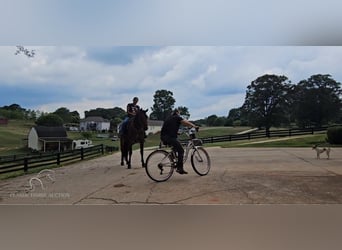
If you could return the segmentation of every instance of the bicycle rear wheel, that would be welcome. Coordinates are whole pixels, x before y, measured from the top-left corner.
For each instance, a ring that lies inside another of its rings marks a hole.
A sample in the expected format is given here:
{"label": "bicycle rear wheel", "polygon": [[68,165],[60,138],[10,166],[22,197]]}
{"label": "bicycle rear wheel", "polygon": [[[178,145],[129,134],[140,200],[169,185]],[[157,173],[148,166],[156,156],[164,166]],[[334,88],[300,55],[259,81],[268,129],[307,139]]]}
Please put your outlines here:
{"label": "bicycle rear wheel", "polygon": [[210,158],[206,150],[202,147],[198,147],[194,149],[191,155],[191,164],[194,170],[198,175],[203,176],[208,174],[210,170],[211,164]]}
{"label": "bicycle rear wheel", "polygon": [[162,182],[168,180],[172,175],[174,170],[173,163],[170,153],[164,150],[158,150],[154,151],[147,157],[145,170],[147,175],[154,181],[158,182]]}

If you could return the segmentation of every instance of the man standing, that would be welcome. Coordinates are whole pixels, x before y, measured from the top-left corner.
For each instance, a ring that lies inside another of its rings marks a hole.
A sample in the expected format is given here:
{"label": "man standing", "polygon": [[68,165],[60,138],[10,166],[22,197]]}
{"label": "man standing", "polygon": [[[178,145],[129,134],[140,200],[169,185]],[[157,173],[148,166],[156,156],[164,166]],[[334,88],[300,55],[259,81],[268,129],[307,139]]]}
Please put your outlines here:
{"label": "man standing", "polygon": [[180,174],[187,174],[183,167],[183,162],[184,150],[181,144],[178,139],[178,131],[181,124],[188,127],[193,127],[198,128],[198,126],[197,126],[185,119],[181,117],[178,109],[175,109],[172,113],[172,115],[165,120],[161,130],[161,139],[163,143],[172,146],[174,151],[175,150],[178,154],[177,169],[176,171]]}

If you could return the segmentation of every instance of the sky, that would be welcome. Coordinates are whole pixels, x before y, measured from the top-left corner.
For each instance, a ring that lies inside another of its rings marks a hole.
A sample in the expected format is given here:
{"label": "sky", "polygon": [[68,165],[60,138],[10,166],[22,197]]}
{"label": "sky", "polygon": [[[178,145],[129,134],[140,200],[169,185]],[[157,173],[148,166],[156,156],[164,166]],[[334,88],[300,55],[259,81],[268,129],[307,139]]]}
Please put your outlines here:
{"label": "sky", "polygon": [[16,46],[0,46],[0,58],[4,63],[0,64],[0,106],[16,103],[24,108],[48,112],[52,112],[61,107],[65,107],[72,111],[77,110],[83,118],[84,111],[100,107],[105,108],[121,107],[125,109],[128,102],[135,96],[139,97],[139,103],[142,108],[149,108],[150,113],[153,105],[153,96],[157,90],[164,89],[171,91],[176,101],[175,107],[182,106],[188,107],[192,119],[201,119],[210,115],[227,116],[230,109],[239,107],[243,104],[247,87],[253,80],[265,74],[285,75],[294,84],[315,74],[329,74],[337,81],[342,82],[342,47],[338,46],[113,46],[109,47],[101,46],[92,47],[78,46],[26,46],[27,49],[35,50],[36,54],[32,59],[22,54],[14,55]]}
{"label": "sky", "polygon": [[[124,109],[134,96],[138,96],[140,106],[151,109],[155,91],[162,89],[171,90],[176,101],[175,106],[187,106],[192,119],[200,119],[211,115],[226,116],[230,109],[240,107],[244,100],[246,88],[253,80],[266,73],[285,75],[294,83],[308,78],[314,74],[330,74],[337,81],[342,81],[341,74],[338,69],[342,59],[342,17],[340,13],[342,6],[341,0],[291,0],[285,1],[263,0],[172,0],[102,0],[94,1],[72,0],[0,0],[0,106],[16,103],[27,109],[52,112],[61,107],[65,107],[72,111],[77,110],[83,118],[84,111],[100,107],[105,108],[120,107]],[[29,58],[21,54],[14,55],[17,44],[36,51],[35,57]]]}

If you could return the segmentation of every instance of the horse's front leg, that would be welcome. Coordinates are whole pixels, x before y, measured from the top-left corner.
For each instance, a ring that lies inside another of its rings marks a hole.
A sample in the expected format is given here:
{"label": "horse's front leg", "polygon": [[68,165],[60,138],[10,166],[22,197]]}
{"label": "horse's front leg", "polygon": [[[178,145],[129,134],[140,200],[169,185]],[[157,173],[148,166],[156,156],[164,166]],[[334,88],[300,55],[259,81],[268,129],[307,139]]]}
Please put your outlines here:
{"label": "horse's front leg", "polygon": [[140,144],[140,151],[141,159],[142,167],[144,168],[145,167],[144,154],[144,144],[142,141]]}
{"label": "horse's front leg", "polygon": [[127,163],[128,167],[126,168],[131,169],[131,164],[132,150],[132,146],[130,146],[128,152],[128,159]]}
{"label": "horse's front leg", "polygon": [[121,153],[121,166],[124,166],[124,155],[125,154]]}

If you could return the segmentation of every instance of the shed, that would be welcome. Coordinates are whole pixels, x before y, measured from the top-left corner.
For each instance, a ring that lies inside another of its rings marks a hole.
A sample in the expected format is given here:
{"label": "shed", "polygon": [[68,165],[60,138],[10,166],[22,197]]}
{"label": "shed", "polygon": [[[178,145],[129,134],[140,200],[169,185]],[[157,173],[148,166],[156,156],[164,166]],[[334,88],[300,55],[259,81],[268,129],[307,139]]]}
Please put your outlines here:
{"label": "shed", "polygon": [[28,135],[28,147],[33,150],[42,151],[44,152],[49,151],[64,151],[72,148],[72,139],[67,138],[67,134],[66,130],[63,126],[55,127],[40,126],[32,127]]}

